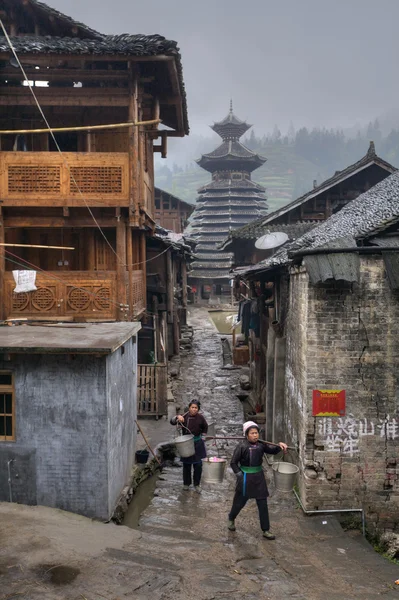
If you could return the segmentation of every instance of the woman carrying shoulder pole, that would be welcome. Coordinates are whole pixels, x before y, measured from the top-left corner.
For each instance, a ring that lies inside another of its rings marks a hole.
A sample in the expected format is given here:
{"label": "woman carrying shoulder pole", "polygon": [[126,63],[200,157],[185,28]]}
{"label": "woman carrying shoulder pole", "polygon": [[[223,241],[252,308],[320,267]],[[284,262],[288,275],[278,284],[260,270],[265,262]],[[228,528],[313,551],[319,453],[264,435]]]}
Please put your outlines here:
{"label": "woman carrying shoulder pole", "polygon": [[253,498],[256,499],[259,513],[260,525],[265,539],[274,540],[275,536],[271,533],[270,528],[267,498],[269,495],[265,478],[262,467],[263,454],[277,454],[282,450],[286,453],[287,447],[286,443],[280,442],[277,447],[266,443],[259,442],[259,428],[257,424],[251,420],[243,424],[243,433],[246,439],[238,444],[234,452],[231,462],[231,467],[237,478],[236,489],[232,507],[228,517],[228,528],[231,532],[236,530],[235,523],[236,518],[249,499]]}
{"label": "woman carrying shoulder pole", "polygon": [[202,473],[202,459],[206,457],[206,450],[202,435],[206,434],[208,430],[208,425],[204,416],[199,413],[199,403],[195,401],[190,402],[188,412],[183,415],[178,415],[169,421],[173,426],[180,422],[184,427],[184,433],[191,433],[194,437],[195,454],[190,457],[180,459],[183,464],[183,490],[188,491],[192,482],[192,466],[193,468],[193,475],[194,489],[197,493],[201,493],[201,489],[200,485]]}

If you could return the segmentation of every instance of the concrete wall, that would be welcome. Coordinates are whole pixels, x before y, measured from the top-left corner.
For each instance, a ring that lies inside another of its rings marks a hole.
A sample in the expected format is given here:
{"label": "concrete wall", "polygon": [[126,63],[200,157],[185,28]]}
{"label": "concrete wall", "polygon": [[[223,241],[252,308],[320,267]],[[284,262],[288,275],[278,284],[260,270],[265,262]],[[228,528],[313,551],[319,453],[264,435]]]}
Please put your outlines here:
{"label": "concrete wall", "polygon": [[15,371],[16,442],[0,442],[0,500],[9,501],[7,478],[7,461],[14,457],[12,467],[12,480],[13,500],[18,502],[51,506],[99,518],[107,518],[107,433],[106,429],[107,415],[105,384],[105,358],[96,358],[88,356],[14,355],[13,360],[0,362],[0,369]]}
{"label": "concrete wall", "polygon": [[10,501],[7,464],[11,459],[11,478],[12,498],[14,502],[51,506],[106,521],[111,515],[119,495],[127,481],[133,464],[136,439],[136,428],[134,422],[137,412],[137,343],[135,337],[108,357],[56,355],[15,355],[11,361],[0,361],[0,369],[14,371],[16,412],[16,442],[0,442],[0,501]]}
{"label": "concrete wall", "polygon": [[108,432],[108,495],[109,501],[108,516],[111,515],[120,493],[127,482],[132,468],[136,443],[136,426],[134,421],[137,417],[137,347],[136,338],[132,338],[114,353],[107,357],[107,388],[108,428],[104,425],[104,433]]}
{"label": "concrete wall", "polygon": [[[301,446],[301,493],[308,509],[364,507],[368,523],[380,529],[399,529],[399,387],[398,374],[399,338],[398,334],[399,312],[399,299],[390,290],[381,258],[361,256],[360,285],[338,284],[310,286],[306,272],[295,272],[291,279],[289,316],[287,325],[286,400],[286,426],[293,439],[298,438]],[[346,389],[346,417],[312,417],[312,389]]]}

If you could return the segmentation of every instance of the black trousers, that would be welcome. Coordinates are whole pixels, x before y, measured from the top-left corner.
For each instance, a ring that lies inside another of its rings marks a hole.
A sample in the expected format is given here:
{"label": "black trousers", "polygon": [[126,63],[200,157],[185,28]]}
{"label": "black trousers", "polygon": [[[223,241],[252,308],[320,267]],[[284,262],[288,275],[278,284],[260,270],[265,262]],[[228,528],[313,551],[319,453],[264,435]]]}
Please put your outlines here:
{"label": "black trousers", "polygon": [[192,478],[191,469],[193,466],[194,475],[193,473],[194,486],[199,486],[200,484],[202,472],[202,462],[193,464],[189,464],[183,463],[183,484],[189,486],[192,482]]}
{"label": "black trousers", "polygon": [[[270,528],[269,515],[268,510],[267,499],[266,498],[262,499],[256,499],[259,515],[260,523],[262,531],[268,531]],[[236,491],[233,501],[233,504],[230,512],[228,516],[229,520],[235,520],[238,515],[242,509],[247,504],[248,498],[243,496],[241,493]]]}

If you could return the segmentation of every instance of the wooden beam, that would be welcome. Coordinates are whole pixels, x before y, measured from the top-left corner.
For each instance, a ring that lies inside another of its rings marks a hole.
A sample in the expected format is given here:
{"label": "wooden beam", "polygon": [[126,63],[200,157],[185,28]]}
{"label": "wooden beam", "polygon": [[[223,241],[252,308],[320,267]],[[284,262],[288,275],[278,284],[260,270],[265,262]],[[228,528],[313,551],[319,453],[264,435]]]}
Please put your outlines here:
{"label": "wooden beam", "polygon": [[[26,69],[26,73],[29,79],[36,81],[62,81],[70,79],[75,82],[79,82],[89,80],[104,80],[113,81],[128,80],[129,70],[116,70],[90,69],[84,70],[80,68],[73,69],[67,68],[53,68],[51,69],[33,69],[35,70]],[[16,68],[6,67],[2,71],[2,77],[5,79],[16,79],[23,80],[24,78],[21,71],[18,71]]]}
{"label": "wooden beam", "polygon": [[[63,217],[46,217],[24,216],[6,216],[4,219],[4,227],[7,228],[95,228],[96,226],[93,220],[90,216],[86,217],[71,217],[67,218]],[[115,217],[96,217],[97,223],[103,228],[115,227]]]}
{"label": "wooden beam", "polygon": [[161,130],[161,144],[159,145],[154,145],[153,147],[153,151],[156,152],[160,152],[162,157],[163,158],[167,158],[167,131],[163,130],[162,132]]}
{"label": "wooden beam", "polygon": [[[130,224],[138,224],[139,217],[138,212],[138,144],[139,130],[136,128],[130,128],[128,132],[129,173],[129,220]],[[138,95],[138,72],[136,67],[129,64],[130,71],[129,86],[129,96],[128,117],[129,121],[136,122],[138,119],[138,107],[137,103]]]}
{"label": "wooden beam", "polygon": [[127,297],[126,274],[126,225],[120,214],[117,221],[116,230],[117,278],[117,303],[120,304],[119,311],[118,320],[126,320],[126,311]]}
{"label": "wooden beam", "polygon": [[[39,53],[34,55],[24,55],[21,62],[24,65],[30,64],[35,66],[42,64],[46,66],[57,66],[66,61],[71,65],[75,60],[77,64],[79,64],[83,55],[87,62],[93,63],[98,62],[116,62],[120,63],[125,61],[138,63],[143,62],[170,62],[175,60],[174,56],[164,55],[137,56],[115,55],[110,55],[100,54],[96,55],[92,54],[82,55],[78,56],[73,54],[41,54]],[[0,60],[9,60],[11,53],[10,51],[4,52],[0,52]]]}
{"label": "wooden beam", "polygon": [[[104,88],[55,88],[39,88],[34,88],[36,97],[42,106],[110,106],[114,107],[119,106],[127,106],[129,101],[127,90],[115,88],[108,89]],[[3,87],[0,87],[0,105],[5,106],[36,106],[35,101],[28,87],[14,88]]]}

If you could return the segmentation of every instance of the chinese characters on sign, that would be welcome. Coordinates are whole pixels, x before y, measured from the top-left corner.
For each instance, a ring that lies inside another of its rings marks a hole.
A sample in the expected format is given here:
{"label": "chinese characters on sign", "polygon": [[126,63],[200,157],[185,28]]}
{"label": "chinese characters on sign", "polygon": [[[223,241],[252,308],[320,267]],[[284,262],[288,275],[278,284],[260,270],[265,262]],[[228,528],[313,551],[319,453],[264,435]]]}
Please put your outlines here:
{"label": "chinese characters on sign", "polygon": [[399,438],[399,419],[391,418],[388,414],[385,419],[379,419],[379,423],[375,423],[367,418],[357,419],[351,416],[334,419],[323,418],[318,421],[318,434],[323,438],[326,451],[335,452],[339,452],[351,456],[359,452],[359,440],[366,436],[378,436],[387,440],[394,440]]}
{"label": "chinese characters on sign", "polygon": [[332,417],[334,416],[341,417],[345,415],[346,401],[345,390],[313,390],[313,416],[318,417]]}

